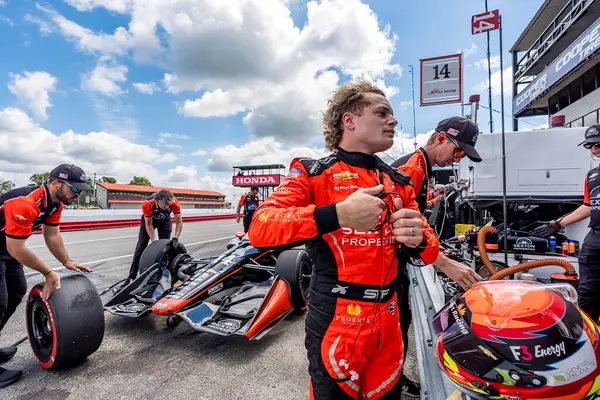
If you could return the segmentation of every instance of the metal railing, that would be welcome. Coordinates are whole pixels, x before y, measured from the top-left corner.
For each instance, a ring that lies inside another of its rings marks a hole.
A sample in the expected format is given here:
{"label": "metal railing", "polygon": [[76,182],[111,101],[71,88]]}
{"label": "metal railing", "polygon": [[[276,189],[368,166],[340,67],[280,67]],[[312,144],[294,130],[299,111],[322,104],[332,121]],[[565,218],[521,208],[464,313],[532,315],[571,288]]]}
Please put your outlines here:
{"label": "metal railing", "polygon": [[[435,343],[434,329],[432,323],[436,310],[423,274],[423,269],[418,267],[408,266],[410,282],[410,303],[412,312],[415,343],[419,368],[419,373],[421,389],[421,400],[445,400],[457,390],[438,366],[433,358],[433,354]],[[457,399],[464,400],[470,400],[471,398],[461,394]]]}
{"label": "metal railing", "polygon": [[[527,71],[546,53],[555,42],[562,37],[569,27],[571,27],[575,22],[596,0],[569,0],[558,14],[529,49],[517,64],[518,68],[514,75],[515,82],[518,82],[520,78],[524,76]],[[567,11],[567,15],[559,22],[559,18]]]}

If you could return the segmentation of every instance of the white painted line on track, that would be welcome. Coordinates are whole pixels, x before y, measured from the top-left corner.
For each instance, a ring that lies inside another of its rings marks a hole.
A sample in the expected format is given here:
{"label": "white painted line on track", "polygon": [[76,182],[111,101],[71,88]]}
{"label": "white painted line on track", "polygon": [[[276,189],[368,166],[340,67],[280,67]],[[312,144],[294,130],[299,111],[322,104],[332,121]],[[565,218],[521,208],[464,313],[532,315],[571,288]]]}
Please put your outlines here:
{"label": "white painted line on track", "polygon": [[219,227],[225,227],[238,226],[243,227],[241,223],[233,223],[235,224],[231,224],[219,225]]}
{"label": "white painted line on track", "polygon": [[[81,241],[69,242],[65,242],[64,245],[68,245],[86,243],[102,241],[121,239],[127,238],[138,237],[137,233],[136,235],[132,235],[116,237],[103,238],[86,240]],[[43,244],[41,245],[28,246],[29,249],[45,247],[47,245]]]}
{"label": "white painted line on track", "polygon": [[[95,264],[114,260],[123,258],[132,257],[134,253],[125,255],[108,258],[99,260],[89,261],[81,263],[79,264],[86,265]],[[234,238],[236,236],[226,236],[228,237],[223,237],[209,240],[192,243],[184,244],[187,247],[196,245],[210,243],[230,239]],[[25,274],[26,277],[33,276],[39,274],[36,270]],[[62,270],[67,268],[62,266],[61,267],[53,268],[54,271]]]}

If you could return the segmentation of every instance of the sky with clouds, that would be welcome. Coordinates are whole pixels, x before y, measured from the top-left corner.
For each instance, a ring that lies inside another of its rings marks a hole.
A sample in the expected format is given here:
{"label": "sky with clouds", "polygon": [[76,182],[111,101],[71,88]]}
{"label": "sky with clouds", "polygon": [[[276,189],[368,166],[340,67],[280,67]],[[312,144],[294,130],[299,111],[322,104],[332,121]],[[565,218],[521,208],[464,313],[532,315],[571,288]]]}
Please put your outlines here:
{"label": "sky with clouds", "polygon": [[[484,0],[429,1],[343,0],[56,0],[52,1],[0,0],[0,87],[0,153],[0,178],[27,185],[30,174],[46,171],[63,162],[79,164],[89,174],[115,176],[120,183],[127,183],[134,175],[145,176],[157,185],[222,191],[231,199],[244,191],[230,187],[233,164],[283,163],[286,167],[294,156],[320,157],[325,155],[320,118],[329,94],[342,83],[357,76],[364,76],[385,90],[399,120],[396,143],[382,158],[388,161],[414,149],[411,76],[408,65],[415,65],[415,101],[419,102],[419,59],[462,52],[464,56],[464,96],[480,93],[482,104],[487,105],[486,35],[471,35],[470,16],[484,11]],[[499,8],[504,20],[504,73],[506,114],[511,111],[511,87],[510,48],[544,0],[488,0],[490,10]],[[462,112],[459,104],[416,108],[417,142],[422,143],[439,120]],[[500,109],[500,61],[497,31],[491,38],[493,107]],[[489,111],[480,109],[480,131],[489,132]],[[500,115],[495,113],[495,132],[500,128]],[[528,120],[534,125],[544,124],[544,118]],[[513,128],[509,118],[505,119],[507,129]]]}

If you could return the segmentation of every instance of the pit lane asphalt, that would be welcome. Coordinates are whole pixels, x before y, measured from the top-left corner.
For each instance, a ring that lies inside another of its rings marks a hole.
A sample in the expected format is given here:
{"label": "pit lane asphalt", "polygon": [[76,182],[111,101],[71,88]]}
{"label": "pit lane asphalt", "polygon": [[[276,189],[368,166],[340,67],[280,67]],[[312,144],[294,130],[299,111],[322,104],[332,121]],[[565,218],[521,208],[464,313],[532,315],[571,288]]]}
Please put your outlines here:
{"label": "pit lane asphalt", "polygon": [[[101,347],[79,366],[55,372],[45,371],[37,364],[27,341],[20,345],[17,355],[2,367],[23,370],[24,374],[20,381],[8,387],[0,389],[0,398],[4,400],[123,399],[252,399],[263,398],[299,400],[308,398],[308,380],[306,351],[304,347],[304,319],[302,315],[288,317],[260,341],[249,341],[241,337],[226,338],[207,334],[196,333],[183,322],[175,328],[168,328],[164,318],[150,316],[141,320],[131,320],[108,315],[106,319],[105,335]],[[62,233],[67,250],[74,261],[84,263],[95,271],[89,276],[100,292],[127,275],[139,228],[118,229]],[[196,257],[216,256],[223,251],[227,242],[242,227],[233,220],[219,220],[185,224],[180,240],[186,245],[189,253]],[[26,335],[24,301],[5,327],[0,338],[0,347],[14,343]],[[44,245],[42,235],[34,235],[28,241],[28,246],[53,268],[61,267]],[[405,370],[410,379],[418,379],[418,371],[414,356],[414,344],[411,342]],[[28,289],[41,281],[40,274],[26,267]],[[66,275],[71,271],[60,269],[59,274]],[[110,293],[101,298],[107,302]]]}

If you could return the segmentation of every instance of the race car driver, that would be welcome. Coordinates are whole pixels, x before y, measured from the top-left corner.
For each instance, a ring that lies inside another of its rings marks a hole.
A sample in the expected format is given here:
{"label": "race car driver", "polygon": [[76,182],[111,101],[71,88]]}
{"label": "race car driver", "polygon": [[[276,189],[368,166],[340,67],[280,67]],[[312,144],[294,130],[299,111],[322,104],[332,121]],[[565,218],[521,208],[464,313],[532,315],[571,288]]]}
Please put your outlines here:
{"label": "race car driver", "polygon": [[[452,117],[439,122],[437,127],[424,147],[418,148],[415,152],[405,155],[392,163],[392,167],[398,168],[410,177],[413,184],[420,212],[424,214],[429,200],[428,195],[429,179],[432,175],[432,166],[446,167],[466,155],[474,162],[480,162],[481,158],[475,148],[479,130],[476,124],[466,118]],[[440,253],[434,264],[439,270],[466,290],[482,278],[470,268]],[[397,287],[403,337],[406,349],[409,328],[412,318],[408,294],[408,287],[410,283],[406,267],[398,271],[398,281]],[[404,396],[418,398],[420,390],[417,384],[402,376]]]}
{"label": "race car driver", "polygon": [[394,131],[397,121],[383,92],[369,82],[359,81],[343,85],[333,96],[324,115],[324,132],[327,147],[333,154],[318,160],[297,157],[291,163],[289,173],[280,186],[256,211],[249,232],[249,240],[254,247],[263,248],[304,243],[315,264],[310,287],[310,302],[305,324],[306,330],[305,345],[308,353],[311,399],[357,399],[366,396],[371,399],[398,399],[401,394],[399,379],[403,368],[404,356],[394,284],[398,267],[397,250],[414,263],[428,264],[437,258],[439,241],[418,210],[408,176],[383,163],[375,154],[393,146]]}
{"label": "race car driver", "polygon": [[[43,225],[43,238],[49,250],[60,263],[67,269],[79,272],[91,272],[91,269],[72,261],[65,248],[59,229],[60,219],[64,205],[72,204],[82,191],[91,189],[86,183],[86,175],[82,169],[74,165],[62,164],[51,171],[48,183],[17,188],[0,195],[0,333],[16,309],[28,289],[23,268],[24,265],[41,273],[45,280],[42,294],[45,299],[49,298],[54,290],[60,290],[60,275],[51,268],[34,253],[26,247],[26,241],[39,227]],[[0,368],[0,388],[10,385],[20,379],[23,371]],[[0,348],[0,364],[8,361],[17,353],[17,346]]]}
{"label": "race car driver", "polygon": [[182,231],[183,225],[183,221],[181,215],[180,203],[169,190],[164,189],[147,197],[142,206],[142,216],[140,222],[140,226],[139,235],[128,277],[124,284],[126,285],[137,277],[139,269],[139,262],[143,252],[147,246],[149,241],[152,242],[156,240],[155,229],[157,230],[159,239],[170,239],[172,230],[171,213],[173,213],[176,226],[174,235],[172,240],[177,241]]}
{"label": "race car driver", "polygon": [[259,191],[257,186],[253,186],[249,193],[242,195],[239,201],[236,212],[236,222],[239,223],[240,221],[240,212],[243,205],[244,208],[244,213],[243,222],[244,232],[247,233],[255,211],[259,205],[259,200],[258,193]]}
{"label": "race car driver", "polygon": [[[534,230],[535,234],[547,237],[561,228],[581,221],[589,217],[590,221],[589,225],[590,229],[583,242],[578,258],[580,281],[578,287],[578,298],[580,308],[585,312],[598,324],[600,316],[600,166],[588,171],[584,181],[584,203],[571,213],[557,220],[541,225]],[[590,150],[593,157],[600,157],[600,124],[586,128],[584,141],[579,144]]]}

